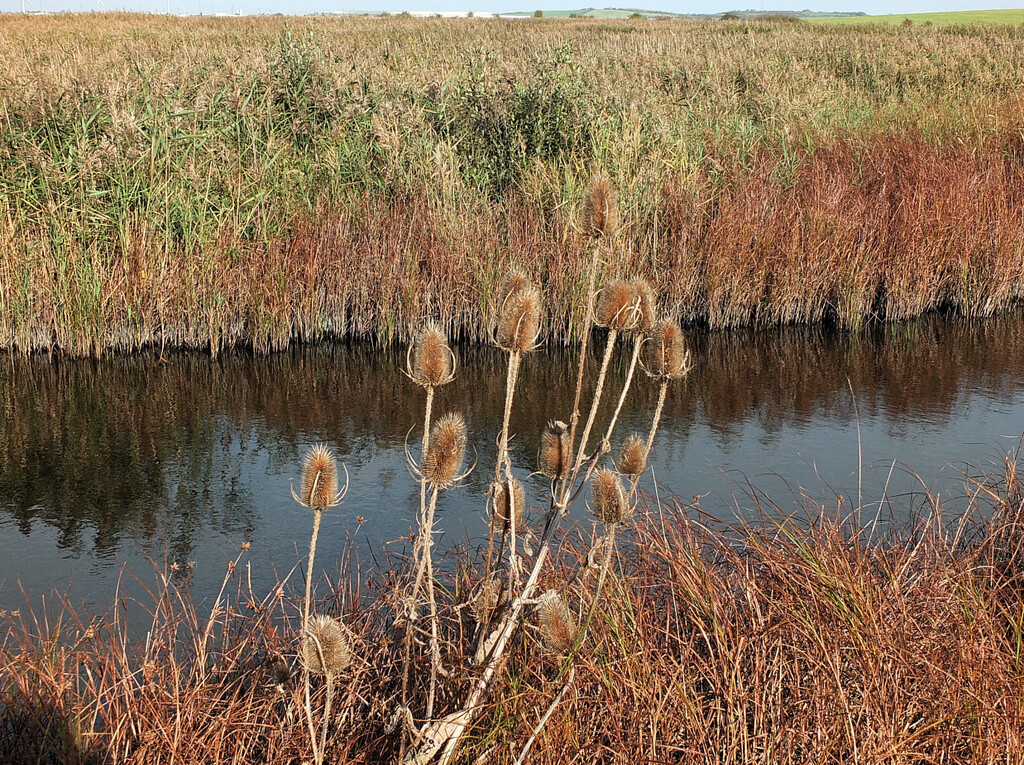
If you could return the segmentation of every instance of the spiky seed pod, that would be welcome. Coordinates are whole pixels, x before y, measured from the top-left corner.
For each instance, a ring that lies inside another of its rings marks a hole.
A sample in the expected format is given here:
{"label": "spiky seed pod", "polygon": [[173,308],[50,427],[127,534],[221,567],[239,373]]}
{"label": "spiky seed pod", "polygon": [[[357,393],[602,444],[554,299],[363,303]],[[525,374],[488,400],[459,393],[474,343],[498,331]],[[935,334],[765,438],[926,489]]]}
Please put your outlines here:
{"label": "spiky seed pod", "polygon": [[496,336],[496,344],[504,350],[512,352],[528,352],[534,348],[540,332],[542,301],[541,293],[535,286],[527,284],[504,298],[499,314]]}
{"label": "spiky seed pod", "polygon": [[637,328],[640,332],[649,333],[653,328],[657,320],[656,307],[656,296],[654,290],[647,281],[642,278],[633,282],[634,289],[639,299],[639,312]]}
{"label": "spiky seed pod", "polygon": [[632,477],[640,475],[645,471],[647,464],[647,443],[634,433],[628,437],[624,444],[616,467],[621,474]]}
{"label": "spiky seed pod", "polygon": [[563,479],[567,477],[570,469],[570,447],[568,426],[563,421],[549,421],[542,434],[538,460],[538,468],[540,473],[551,479]]}
{"label": "spiky seed pod", "polygon": [[487,625],[491,623],[498,611],[508,603],[508,591],[498,579],[487,579],[482,586],[474,599],[470,602],[470,610],[478,624]]}
{"label": "spiky seed pod", "polygon": [[607,524],[619,523],[627,520],[632,514],[632,507],[628,502],[620,477],[615,471],[608,469],[601,469],[594,474],[592,490],[592,508],[595,516],[599,522]]}
{"label": "spiky seed pod", "polygon": [[507,298],[525,287],[534,286],[528,277],[521,270],[515,269],[505,274],[499,286],[498,295],[500,301],[499,306],[503,304]]}
{"label": "spiky seed pod", "polygon": [[648,373],[653,377],[668,380],[685,375],[690,369],[690,354],[686,347],[682,332],[676,323],[668,320],[664,320],[655,325],[648,343],[646,365]]}
{"label": "spiky seed pod", "polygon": [[617,199],[615,191],[610,179],[606,173],[602,172],[593,176],[589,184],[585,195],[583,215],[583,228],[586,235],[592,237],[609,237],[613,235],[617,224]]}
{"label": "spiky seed pod", "polygon": [[319,615],[312,618],[303,633],[302,646],[302,658],[304,667],[312,674],[321,674],[336,675],[349,667],[353,656],[351,639],[347,630],[336,619],[323,615]]}
{"label": "spiky seed pod", "polygon": [[571,651],[575,645],[578,634],[576,621],[561,595],[556,590],[547,590],[538,600],[536,611],[537,618],[543,642],[546,648],[554,654],[563,655]]}
{"label": "spiky seed pod", "polygon": [[[511,515],[510,511],[514,508],[515,528],[522,529],[525,503],[525,491],[522,483],[514,478],[506,481],[492,483],[492,499],[494,516],[503,530],[508,527]],[[512,501],[510,508],[510,497]]]}
{"label": "spiky seed pod", "polygon": [[596,310],[596,323],[601,326],[622,331],[635,329],[640,319],[639,296],[632,285],[620,279],[612,279],[603,286]]}
{"label": "spiky seed pod", "polygon": [[421,470],[425,479],[435,487],[444,488],[453,482],[458,476],[463,464],[467,442],[467,429],[464,417],[459,413],[449,413],[438,419],[432,427],[427,451],[423,459]]}
{"label": "spiky seed pod", "polygon": [[428,323],[417,334],[412,351],[412,356],[407,372],[414,382],[424,387],[433,387],[445,384],[454,378],[454,357],[445,334],[436,324]]}
{"label": "spiky seed pod", "polygon": [[337,464],[330,448],[323,444],[316,444],[309,449],[305,455],[301,479],[301,496],[295,498],[304,506],[320,511],[336,506],[340,501]]}

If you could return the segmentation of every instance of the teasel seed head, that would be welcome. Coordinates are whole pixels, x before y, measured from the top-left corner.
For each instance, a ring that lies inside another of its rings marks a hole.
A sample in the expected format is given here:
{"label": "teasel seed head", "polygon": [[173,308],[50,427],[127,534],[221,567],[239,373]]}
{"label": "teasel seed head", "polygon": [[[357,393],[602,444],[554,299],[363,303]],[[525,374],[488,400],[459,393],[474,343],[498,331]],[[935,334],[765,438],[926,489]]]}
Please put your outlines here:
{"label": "teasel seed head", "polygon": [[304,458],[301,480],[301,495],[297,496],[292,492],[294,499],[304,506],[319,511],[336,506],[341,502],[344,492],[339,489],[339,484],[337,464],[330,448],[323,444],[316,444],[309,449]]}
{"label": "teasel seed head", "polygon": [[628,437],[624,444],[616,467],[621,474],[631,477],[639,476],[645,471],[647,464],[647,443],[634,433]]}
{"label": "teasel seed head", "polygon": [[631,330],[636,328],[640,319],[640,299],[633,285],[619,279],[612,279],[605,284],[601,291],[596,310],[596,323],[600,326],[621,331]]}
{"label": "teasel seed head", "polygon": [[564,479],[569,475],[571,454],[570,456],[571,445],[569,441],[569,433],[567,424],[559,420],[549,421],[542,434],[538,462],[538,469],[541,474],[552,479]]}
{"label": "teasel seed head", "polygon": [[556,590],[547,590],[538,600],[536,608],[536,614],[543,642],[546,648],[555,655],[564,655],[570,652],[575,645],[578,634],[577,624],[563,597]]}
{"label": "teasel seed head", "polygon": [[474,599],[470,602],[470,610],[478,624],[487,625],[491,623],[496,615],[508,602],[508,591],[498,579],[490,578],[485,581]]}
{"label": "teasel seed head", "polygon": [[604,171],[592,176],[585,194],[583,216],[583,228],[586,235],[594,238],[603,237],[607,238],[613,235],[617,224],[617,197],[609,176]]}
{"label": "teasel seed head", "polygon": [[656,303],[656,295],[653,289],[647,281],[643,279],[639,279],[633,282],[634,289],[639,299],[639,314],[637,328],[640,332],[649,333],[653,328],[657,320]]}
{"label": "teasel seed head", "polygon": [[669,380],[686,375],[691,367],[691,359],[679,326],[674,321],[664,320],[656,324],[647,343],[647,357],[645,365],[649,375],[664,380]]}
{"label": "teasel seed head", "polygon": [[463,415],[458,413],[449,413],[438,419],[432,427],[427,451],[423,459],[421,470],[425,479],[435,487],[443,488],[449,485],[458,478],[464,460],[467,443],[467,428]]}
{"label": "teasel seed head", "polygon": [[324,615],[312,617],[303,632],[302,645],[302,658],[304,667],[312,674],[336,675],[349,667],[353,659],[352,642],[348,630],[335,619]]}
{"label": "teasel seed head", "polygon": [[540,291],[534,285],[527,283],[516,290],[505,294],[499,313],[496,335],[496,344],[504,350],[512,352],[528,352],[535,347],[541,328],[542,297]]}
{"label": "teasel seed head", "polygon": [[428,323],[418,332],[411,351],[411,359],[407,364],[407,373],[413,381],[425,388],[443,385],[451,381],[454,376],[454,355],[443,330],[434,323]]}
{"label": "teasel seed head", "polygon": [[607,524],[622,523],[631,517],[633,510],[627,499],[620,477],[615,471],[608,469],[601,469],[594,474],[592,489],[592,511],[599,522]]}
{"label": "teasel seed head", "polygon": [[[510,524],[510,510],[514,507],[515,529],[522,529],[525,505],[525,491],[522,483],[513,478],[506,481],[495,482],[491,488],[493,513],[502,530],[507,529]],[[510,497],[512,501],[510,508]]]}

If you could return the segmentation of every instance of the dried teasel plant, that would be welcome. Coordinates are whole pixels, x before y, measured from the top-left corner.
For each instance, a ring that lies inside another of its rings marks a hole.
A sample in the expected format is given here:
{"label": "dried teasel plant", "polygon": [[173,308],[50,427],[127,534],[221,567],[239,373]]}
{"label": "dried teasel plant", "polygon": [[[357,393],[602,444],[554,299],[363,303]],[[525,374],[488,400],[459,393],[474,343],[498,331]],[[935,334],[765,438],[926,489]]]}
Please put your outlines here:
{"label": "dried teasel plant", "polygon": [[446,384],[455,377],[456,358],[448,342],[447,336],[437,324],[431,322],[421,328],[407,353],[406,366],[406,374],[417,384],[427,389]]}
{"label": "dried teasel plant", "polygon": [[330,448],[324,444],[314,444],[307,452],[304,459],[300,482],[300,494],[296,495],[293,487],[291,492],[294,500],[301,505],[318,511],[322,511],[340,504],[347,488],[347,480],[345,488],[339,488],[339,478],[336,460]]}
{"label": "dried teasel plant", "polygon": [[620,477],[614,470],[603,469],[597,471],[594,475],[592,487],[592,511],[599,522],[606,524],[617,524],[625,522],[632,516],[633,506],[628,499]]}
{"label": "dried teasel plant", "polygon": [[347,670],[352,663],[354,654],[352,640],[349,632],[337,619],[324,615],[317,615],[311,619],[303,632],[301,647],[301,652],[303,667],[310,673],[320,675],[336,675]]}
{"label": "dried teasel plant", "polygon": [[680,328],[674,321],[662,320],[655,325],[646,346],[645,369],[650,376],[665,381],[684,376],[691,369],[691,358]]}
{"label": "dried teasel plant", "polygon": [[[354,654],[351,633],[337,620],[324,614],[309,619],[303,630],[301,642],[301,661],[306,670],[305,695],[305,709],[315,762],[319,764],[323,762],[326,749],[326,739],[329,726],[331,706],[334,690],[334,681],[337,675],[348,669],[352,663]],[[326,700],[320,724],[319,744],[314,727],[309,679],[310,675],[326,675],[327,687]]]}
{"label": "dried teasel plant", "polygon": [[616,230],[618,213],[617,196],[609,176],[604,172],[599,172],[592,177],[585,192],[582,219],[582,226],[585,234],[590,237],[597,238],[610,238]]}
{"label": "dried teasel plant", "polygon": [[542,296],[538,288],[527,282],[504,294],[500,309],[495,335],[495,342],[498,347],[511,353],[525,353],[535,349],[541,330],[541,319],[543,303]]}
{"label": "dried teasel plant", "polygon": [[548,590],[538,598],[535,612],[543,644],[548,651],[557,656],[563,656],[571,652],[575,647],[579,633],[577,623],[561,594],[554,590]]}
{"label": "dried teasel plant", "polygon": [[523,484],[514,478],[503,481],[493,483],[490,491],[492,499],[492,514],[497,525],[504,531],[508,529],[510,525],[517,529],[522,528],[525,505],[525,492]]}
{"label": "dried teasel plant", "polygon": [[632,285],[639,300],[639,313],[637,325],[637,330],[642,333],[648,333],[652,331],[657,320],[656,294],[647,280],[639,279],[634,281]]}
{"label": "dried teasel plant", "polygon": [[623,444],[616,466],[617,470],[623,475],[632,478],[639,477],[647,468],[647,444],[638,434],[631,434]]}
{"label": "dried teasel plant", "polygon": [[508,591],[498,579],[491,577],[484,581],[469,604],[470,610],[477,624],[484,626],[491,624],[497,614],[508,602]]}
{"label": "dried teasel plant", "polygon": [[611,279],[602,288],[596,309],[595,323],[600,326],[619,331],[629,331],[637,328],[641,318],[641,299],[633,285],[620,279]]}
{"label": "dried teasel plant", "polygon": [[543,475],[553,480],[564,479],[569,475],[571,456],[571,446],[568,425],[564,422],[557,420],[548,422],[542,434],[540,447],[538,455],[538,471]]}
{"label": "dried teasel plant", "polygon": [[315,554],[322,512],[341,503],[348,488],[347,467],[345,487],[339,487],[339,478],[336,460],[330,448],[323,444],[316,444],[309,449],[305,455],[300,482],[300,495],[296,495],[293,486],[290,490],[294,500],[301,505],[314,510],[314,521],[311,535],[303,613],[303,627],[308,624],[312,582],[314,577]]}
{"label": "dried teasel plant", "polygon": [[446,488],[461,477],[461,470],[464,462],[467,444],[467,427],[463,415],[459,413],[450,413],[439,418],[432,428],[428,448],[423,458],[420,469],[425,480],[435,488]]}

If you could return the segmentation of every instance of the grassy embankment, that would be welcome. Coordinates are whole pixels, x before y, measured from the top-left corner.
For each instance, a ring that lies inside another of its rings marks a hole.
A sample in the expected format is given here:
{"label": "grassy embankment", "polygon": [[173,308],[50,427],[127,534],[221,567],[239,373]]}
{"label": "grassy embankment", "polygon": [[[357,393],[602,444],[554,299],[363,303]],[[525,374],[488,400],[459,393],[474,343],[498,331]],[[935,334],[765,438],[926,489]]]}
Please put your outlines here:
{"label": "grassy embankment", "polygon": [[716,326],[828,321],[855,328],[873,316],[896,321],[940,306],[983,316],[1019,298],[1024,282],[1024,145],[1020,132],[1024,52],[1017,27],[890,29],[757,21],[297,19],[172,19],[130,15],[27,17],[4,15],[0,28],[0,347],[85,354],[152,343],[218,349],[238,343],[274,350],[291,340],[353,334],[389,339],[405,336],[422,315],[437,314],[452,331],[477,338],[493,315],[496,273],[513,261],[550,287],[556,340],[580,331],[587,256],[574,225],[584,186],[594,168],[607,168],[621,194],[622,229],[609,269],[652,278],[675,316]]}
{"label": "grassy embankment", "polygon": [[907,20],[919,24],[971,26],[988,25],[1024,25],[1024,9],[990,9],[986,10],[954,11],[944,12],[876,15],[814,18],[808,20],[817,23],[851,25],[856,24],[902,24]]}
{"label": "grassy embankment", "polygon": [[[681,506],[660,509],[637,520],[634,541],[616,564],[576,664],[576,678],[529,754],[530,763],[635,762],[725,763],[888,762],[1018,763],[1024,746],[1024,604],[1021,593],[1021,485],[1012,470],[993,498],[1017,522],[970,533],[956,541],[937,517],[884,540],[869,530],[854,535],[820,519],[807,528],[789,521],[768,532],[744,531],[737,542],[683,519]],[[310,744],[300,711],[302,683],[294,658],[300,604],[278,592],[249,592],[242,554],[223,609],[208,621],[165,571],[155,585],[147,640],[128,634],[123,603],[92,619],[52,601],[50,614],[6,614],[0,660],[6,701],[0,711],[0,754],[5,762],[126,763],[296,762],[310,759]],[[374,576],[375,587],[354,574],[316,607],[342,615],[355,637],[356,662],[339,680],[328,762],[396,762],[400,736],[386,727],[395,707],[402,658],[387,628],[400,595],[384,577]],[[510,763],[559,689],[558,661],[544,656],[533,628],[519,634],[459,762],[469,763],[489,749],[491,763]],[[450,609],[472,598],[472,567],[465,561],[437,579],[445,618],[441,634],[449,676],[440,681],[439,700],[454,705],[473,670],[467,667],[473,624],[468,612]],[[586,556],[585,530],[570,531],[543,586],[560,586]],[[589,609],[592,574],[564,590],[573,608]],[[313,700],[323,704],[322,685]]]}

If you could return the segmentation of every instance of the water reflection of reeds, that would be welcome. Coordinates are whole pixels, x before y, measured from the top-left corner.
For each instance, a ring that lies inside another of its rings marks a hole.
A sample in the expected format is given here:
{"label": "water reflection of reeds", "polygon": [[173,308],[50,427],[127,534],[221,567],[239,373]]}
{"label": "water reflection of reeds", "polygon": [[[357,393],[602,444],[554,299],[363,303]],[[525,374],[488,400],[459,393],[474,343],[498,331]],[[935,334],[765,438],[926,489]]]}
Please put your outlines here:
{"label": "water reflection of reeds", "polygon": [[[400,450],[416,418],[420,392],[403,376],[403,353],[362,344],[299,349],[266,358],[231,353],[215,360],[200,354],[143,354],[92,361],[5,358],[0,369],[2,425],[0,429],[0,505],[26,534],[35,518],[58,529],[61,547],[111,557],[124,536],[166,542],[176,558],[184,560],[201,529],[242,530],[257,521],[246,473],[263,458],[272,466],[289,469],[301,446],[316,437],[331,440],[358,476],[359,465],[377,450]],[[856,390],[861,417],[880,417],[904,427],[946,421],[964,403],[967,392],[1007,397],[1024,385],[1024,323],[1015,315],[977,323],[931,318],[876,332],[852,335],[805,329],[700,333],[690,337],[697,363],[688,381],[669,396],[660,451],[671,456],[688,439],[690,424],[700,419],[726,439],[739,424],[754,420],[767,432],[824,418],[848,423],[856,417],[849,390]],[[513,412],[513,455],[520,470],[532,470],[537,437],[548,418],[567,418],[571,397],[573,352],[560,349],[527,357],[522,368],[521,395]],[[438,393],[437,411],[467,411],[475,446],[486,463],[500,424],[505,372],[501,353],[475,346],[461,348],[457,380]],[[654,402],[656,386],[640,383],[624,406],[624,419],[643,425]],[[483,491],[483,477],[472,476],[469,489]]]}

